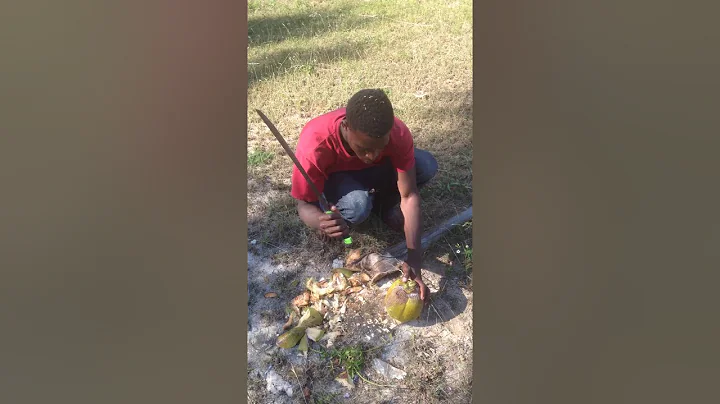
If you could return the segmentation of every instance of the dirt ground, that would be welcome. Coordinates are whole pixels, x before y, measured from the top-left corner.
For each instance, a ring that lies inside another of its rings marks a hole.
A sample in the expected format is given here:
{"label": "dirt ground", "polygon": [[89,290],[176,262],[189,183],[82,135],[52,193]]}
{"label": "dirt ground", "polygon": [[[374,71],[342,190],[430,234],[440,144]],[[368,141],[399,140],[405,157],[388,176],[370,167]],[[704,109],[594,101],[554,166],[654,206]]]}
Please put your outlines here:
{"label": "dirt ground", "polygon": [[[274,344],[287,319],[289,302],[304,290],[304,282],[309,277],[330,279],[332,266],[341,266],[337,260],[334,264],[309,262],[305,267],[274,264],[262,248],[253,248],[248,257],[249,271],[248,370],[248,401],[252,403],[392,403],[408,402],[429,403],[445,401],[456,403],[471,403],[472,363],[472,290],[466,279],[444,273],[449,266],[439,260],[428,260],[422,275],[431,292],[431,302],[424,309],[419,319],[399,325],[385,314],[382,301],[389,286],[400,275],[391,275],[349,297],[343,316],[325,321],[326,335],[318,342],[311,342],[307,358],[297,348],[281,349]],[[325,349],[360,346],[365,354],[361,375],[368,381],[358,379],[355,387],[335,380],[341,370],[320,355]],[[402,380],[386,378],[376,370],[375,359],[379,359],[406,373]],[[267,292],[277,292],[277,297],[264,297]]]}

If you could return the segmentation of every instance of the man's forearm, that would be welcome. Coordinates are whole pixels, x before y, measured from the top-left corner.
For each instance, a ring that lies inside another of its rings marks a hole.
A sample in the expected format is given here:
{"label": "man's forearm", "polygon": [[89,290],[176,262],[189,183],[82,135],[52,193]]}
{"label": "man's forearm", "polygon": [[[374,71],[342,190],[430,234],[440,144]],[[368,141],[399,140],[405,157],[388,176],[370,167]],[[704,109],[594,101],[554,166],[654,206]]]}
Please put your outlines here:
{"label": "man's forearm", "polygon": [[401,199],[400,207],[404,217],[405,222],[404,227],[408,252],[407,262],[414,268],[418,270],[422,260],[421,233],[421,221],[420,198],[419,193],[413,193],[410,195]]}
{"label": "man's forearm", "polygon": [[318,219],[319,216],[322,212],[318,207],[312,204],[306,202],[300,201],[298,204],[298,213],[301,220],[309,227],[315,229],[319,229],[319,225],[320,223]]}

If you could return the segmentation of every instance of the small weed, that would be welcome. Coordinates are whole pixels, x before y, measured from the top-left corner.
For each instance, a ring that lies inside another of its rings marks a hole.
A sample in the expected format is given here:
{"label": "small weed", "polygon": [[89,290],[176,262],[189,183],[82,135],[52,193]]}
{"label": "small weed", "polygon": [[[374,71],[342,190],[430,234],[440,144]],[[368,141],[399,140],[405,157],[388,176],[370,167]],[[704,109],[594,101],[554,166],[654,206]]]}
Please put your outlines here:
{"label": "small weed", "polygon": [[267,164],[273,160],[274,154],[270,152],[259,150],[248,153],[248,166],[255,167]]}
{"label": "small weed", "polygon": [[330,366],[333,368],[337,366],[347,371],[348,377],[353,380],[356,375],[359,376],[365,364],[365,357],[364,352],[361,347],[356,345],[357,346],[348,346],[340,348],[333,348],[328,350],[320,351],[319,352],[321,359],[330,361]]}
{"label": "small weed", "polygon": [[469,273],[472,271],[472,247],[468,244],[462,245],[458,243],[455,245],[457,249],[456,252],[457,254],[461,254],[461,258],[463,266],[466,272]]}

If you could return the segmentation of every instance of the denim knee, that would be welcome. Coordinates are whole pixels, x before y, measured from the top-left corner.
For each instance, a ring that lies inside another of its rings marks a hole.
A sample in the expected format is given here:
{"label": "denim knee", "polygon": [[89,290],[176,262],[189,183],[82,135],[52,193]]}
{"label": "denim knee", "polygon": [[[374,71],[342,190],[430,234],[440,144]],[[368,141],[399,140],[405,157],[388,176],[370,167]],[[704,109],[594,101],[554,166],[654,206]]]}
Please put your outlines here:
{"label": "denim knee", "polygon": [[432,154],[427,151],[415,148],[415,155],[416,179],[418,186],[429,181],[437,174],[438,168],[438,163]]}
{"label": "denim knee", "polygon": [[354,190],[345,195],[338,201],[336,205],[342,217],[351,224],[358,224],[364,222],[369,216],[372,210],[372,199],[368,191],[360,190]]}

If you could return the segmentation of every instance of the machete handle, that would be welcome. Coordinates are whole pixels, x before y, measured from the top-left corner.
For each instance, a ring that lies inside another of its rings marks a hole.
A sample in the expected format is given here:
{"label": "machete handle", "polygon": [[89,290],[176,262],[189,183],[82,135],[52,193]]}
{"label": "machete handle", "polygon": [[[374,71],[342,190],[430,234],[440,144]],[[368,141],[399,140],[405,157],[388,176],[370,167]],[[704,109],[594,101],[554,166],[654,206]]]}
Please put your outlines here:
{"label": "machete handle", "polygon": [[[347,237],[343,239],[343,243],[347,245],[351,245],[352,243],[352,238],[348,236],[349,237]],[[330,210],[329,210],[325,212],[326,214],[331,215],[333,212]]]}

